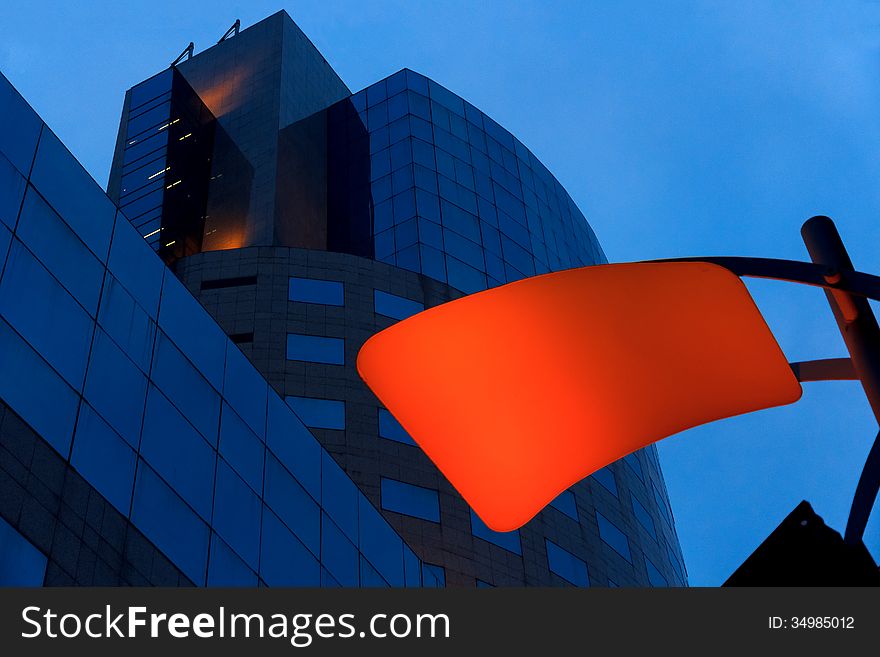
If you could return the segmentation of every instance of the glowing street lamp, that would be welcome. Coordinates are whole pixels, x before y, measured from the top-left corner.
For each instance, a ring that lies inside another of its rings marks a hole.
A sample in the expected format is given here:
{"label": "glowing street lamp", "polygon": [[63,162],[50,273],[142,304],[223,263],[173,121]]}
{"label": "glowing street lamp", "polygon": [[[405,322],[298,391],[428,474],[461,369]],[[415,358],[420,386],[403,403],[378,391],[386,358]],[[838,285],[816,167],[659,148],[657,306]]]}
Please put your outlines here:
{"label": "glowing street lamp", "polygon": [[[758,258],[714,257],[585,267],[528,278],[468,296],[421,312],[371,337],[361,349],[356,363],[361,377],[488,526],[497,531],[511,531],[523,525],[566,488],[629,453],[688,428],[730,416],[794,402],[802,396],[800,382],[833,379],[860,379],[875,414],[880,421],[880,330],[866,298],[880,299],[880,278],[855,271],[831,219],[814,216],[801,229],[813,263]],[[788,363],[739,276],[764,277],[824,287],[851,358]],[[880,482],[880,440],[874,442],[856,491],[845,535],[847,543],[860,543]]]}

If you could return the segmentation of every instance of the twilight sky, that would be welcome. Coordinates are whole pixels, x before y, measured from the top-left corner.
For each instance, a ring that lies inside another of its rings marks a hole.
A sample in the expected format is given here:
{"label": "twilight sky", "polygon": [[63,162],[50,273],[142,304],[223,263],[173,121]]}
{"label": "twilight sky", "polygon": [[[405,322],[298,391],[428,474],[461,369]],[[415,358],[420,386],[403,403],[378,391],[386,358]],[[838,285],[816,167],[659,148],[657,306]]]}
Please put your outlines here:
{"label": "twilight sky", "polygon": [[[0,45],[0,68],[100,183],[106,183],[125,89],[166,67],[192,39],[197,53],[215,42],[238,17],[244,28],[284,7],[354,92],[406,66],[429,76],[475,104],[520,138],[561,181],[590,221],[611,262],[694,255],[744,255],[807,259],[798,228],[812,214],[834,217],[858,269],[876,273],[880,271],[880,4],[844,1],[684,2],[525,1],[329,0],[92,1],[84,3],[49,0],[6,8]],[[854,487],[877,428],[858,383],[807,383],[800,403],[691,429],[660,444],[662,464],[692,585],[719,585],[803,498],[809,500],[826,522],[842,533]],[[749,281],[749,287],[790,361],[846,355],[822,292],[782,283]],[[880,513],[875,512],[865,540],[877,560],[880,555]]]}

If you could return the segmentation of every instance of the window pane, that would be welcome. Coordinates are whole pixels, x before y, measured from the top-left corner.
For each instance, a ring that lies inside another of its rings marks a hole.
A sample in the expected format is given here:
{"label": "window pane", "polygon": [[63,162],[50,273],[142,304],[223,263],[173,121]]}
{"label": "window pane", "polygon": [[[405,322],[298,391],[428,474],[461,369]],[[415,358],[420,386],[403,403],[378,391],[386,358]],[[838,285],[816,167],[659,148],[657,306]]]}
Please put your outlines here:
{"label": "window pane", "polygon": [[293,396],[289,396],[284,399],[307,427],[314,428],[345,430],[345,401]]}
{"label": "window pane", "polygon": [[109,272],[106,278],[98,318],[99,324],[113,340],[143,372],[149,372],[155,340],[156,326],[144,310],[117,280]]}
{"label": "window pane", "polygon": [[79,401],[79,397],[43,359],[13,331],[5,321],[0,321],[0,352],[2,359],[0,370],[0,398],[7,404],[62,455],[68,455]]}
{"label": "window pane", "polygon": [[162,261],[124,217],[116,222],[108,264],[110,271],[154,320],[157,314],[165,266]]}
{"label": "window pane", "polygon": [[214,534],[211,540],[211,553],[209,565],[207,585],[213,587],[256,587],[258,582],[257,576],[224,541]]}
{"label": "window pane", "polygon": [[378,430],[380,437],[411,445],[417,445],[408,434],[390,412],[382,408],[378,408]]}
{"label": "window pane", "polygon": [[618,491],[614,474],[608,466],[593,473],[591,477],[612,494],[616,497],[618,496]]}
{"label": "window pane", "polygon": [[267,457],[264,501],[314,554],[320,554],[320,510],[316,502],[311,498],[300,484],[281,464],[273,455]]}
{"label": "window pane", "polygon": [[210,519],[216,454],[202,437],[155,387],[150,386],[141,444],[141,454],[203,518]]}
{"label": "window pane", "polygon": [[519,531],[505,532],[496,532],[487,527],[483,521],[471,510],[471,529],[474,536],[480,538],[519,555],[522,554]]}
{"label": "window pane", "polygon": [[403,564],[403,541],[384,519],[372,504],[361,494],[358,502],[359,512],[359,523],[360,549],[363,554],[385,580],[393,586],[403,587],[404,583]]}
{"label": "window pane", "polygon": [[109,424],[113,429],[133,447],[137,448],[139,441],[147,389],[147,378],[122,352],[102,330],[98,329],[93,348],[84,393],[85,397],[93,407]]}
{"label": "window pane", "polygon": [[[15,226],[25,191],[25,180],[21,175],[6,158],[0,155],[0,222],[12,230]],[[7,132],[6,129],[0,132]]]}
{"label": "window pane", "polygon": [[342,282],[304,278],[290,277],[289,282],[289,300],[294,301],[340,306],[344,305],[344,291]]}
{"label": "window pane", "polygon": [[83,404],[78,418],[71,463],[120,513],[127,517],[130,509],[137,457],[131,447],[87,405]]}
{"label": "window pane", "polygon": [[289,333],[287,337],[287,359],[309,362],[344,365],[345,361],[344,354],[344,340],[339,338],[331,338],[319,336]]}
{"label": "window pane", "polygon": [[652,537],[656,540],[656,532],[653,520],[650,514],[647,510],[635,497],[631,495],[631,500],[634,513],[638,521]]}
{"label": "window pane", "polygon": [[322,520],[321,547],[321,563],[342,586],[357,587],[359,582],[358,575],[359,554],[355,546],[332,521],[325,513]]}
{"label": "window pane", "polygon": [[295,587],[320,585],[320,568],[317,560],[283,523],[269,509],[264,508],[262,529],[261,552],[261,576],[269,586],[291,586]]}
{"label": "window pane", "polygon": [[599,512],[596,512],[600,538],[625,559],[631,563],[632,562],[628,540],[625,534]]}
{"label": "window pane", "polygon": [[0,116],[4,116],[4,126],[0,133],[0,152],[26,176],[30,170],[42,126],[42,122],[34,111],[1,73],[0,75]]}
{"label": "window pane", "polygon": [[13,240],[6,267],[0,286],[0,314],[77,390],[81,390],[93,327],[93,323],[81,306],[17,240]]}
{"label": "window pane", "polygon": [[589,582],[587,564],[581,559],[560,547],[551,541],[545,539],[549,569],[567,581],[577,586],[585,587],[589,586]]}
{"label": "window pane", "polygon": [[284,402],[274,393],[269,394],[267,425],[267,445],[274,454],[308,491],[313,498],[320,499],[321,491],[321,447],[315,438]]}
{"label": "window pane", "polygon": [[257,492],[262,492],[265,446],[258,438],[228,405],[224,403],[222,414],[219,444],[220,453],[238,474]]}
{"label": "window pane", "polygon": [[562,493],[549,504],[555,508],[561,511],[570,517],[577,521],[578,517],[575,495],[572,491],[568,490]]}
{"label": "window pane", "polygon": [[650,584],[654,587],[668,587],[668,582],[667,580],[646,556],[645,558],[646,567]]}
{"label": "window pane", "polygon": [[258,568],[261,512],[261,504],[259,499],[221,458],[217,464],[216,483],[214,500],[213,529],[254,569]]}
{"label": "window pane", "polygon": [[39,259],[42,263],[93,316],[97,307],[105,268],[74,233],[31,187],[26,195],[17,230],[17,235]]}
{"label": "window pane", "polygon": [[116,208],[103,191],[50,130],[46,129],[42,134],[30,181],[55,210],[103,263],[107,255],[116,212]]}
{"label": "window pane", "polygon": [[374,305],[376,313],[401,320],[413,315],[424,310],[424,304],[406,298],[391,294],[378,290],[374,290]]}
{"label": "window pane", "polygon": [[640,480],[644,481],[644,476],[642,468],[639,459],[634,452],[627,455],[623,458],[624,462],[633,470]]}
{"label": "window pane", "polygon": [[439,498],[437,491],[386,478],[381,478],[381,503],[383,509],[435,522],[440,522]]}
{"label": "window pane", "polygon": [[323,451],[321,465],[321,498],[323,509],[333,520],[352,542],[357,543],[358,539],[358,500],[360,493],[357,487],[328,452]]}
{"label": "window pane", "polygon": [[424,563],[422,564],[423,572],[424,586],[429,587],[446,587],[445,569],[441,566]]}
{"label": "window pane", "polygon": [[47,562],[46,556],[32,544],[13,527],[0,516],[0,586],[7,587],[38,587],[43,585]]}

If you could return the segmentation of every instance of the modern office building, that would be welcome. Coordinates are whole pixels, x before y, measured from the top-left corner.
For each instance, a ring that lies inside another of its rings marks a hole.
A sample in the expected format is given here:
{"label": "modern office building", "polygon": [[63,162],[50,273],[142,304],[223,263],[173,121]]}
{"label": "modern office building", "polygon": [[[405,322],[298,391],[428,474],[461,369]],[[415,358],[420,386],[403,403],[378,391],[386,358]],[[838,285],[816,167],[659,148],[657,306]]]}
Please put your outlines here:
{"label": "modern office building", "polygon": [[372,334],[416,312],[467,294],[539,273],[606,262],[591,228],[565,190],[523,144],[474,106],[433,81],[406,68],[354,95],[285,12],[280,12],[132,87],[126,94],[106,196],[5,79],[0,90],[0,263],[0,402],[0,580],[33,584],[134,584],[382,586],[686,585],[686,575],[655,447],[634,453],[573,487],[517,532],[494,533],[484,525],[358,377],[354,364],[359,348]]}

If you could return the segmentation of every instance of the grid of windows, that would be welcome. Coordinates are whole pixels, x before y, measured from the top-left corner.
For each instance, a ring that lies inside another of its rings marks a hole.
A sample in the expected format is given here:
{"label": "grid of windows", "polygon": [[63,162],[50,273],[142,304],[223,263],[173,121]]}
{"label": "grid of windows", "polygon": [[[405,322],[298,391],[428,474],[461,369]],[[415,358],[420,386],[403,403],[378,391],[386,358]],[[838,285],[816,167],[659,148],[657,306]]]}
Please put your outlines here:
{"label": "grid of windows", "polygon": [[[0,398],[75,467],[194,583],[220,585],[420,585],[423,577],[419,560],[254,368],[157,256],[45,126],[29,134],[28,108],[0,75],[0,106],[24,117],[13,139],[9,129],[0,130],[0,188],[5,195],[34,195],[23,213],[2,216],[10,250],[0,283]],[[16,584],[40,584],[46,558],[16,542],[16,536],[0,523],[0,566],[15,565]],[[34,161],[33,173],[26,183],[17,168],[18,163]],[[437,576],[426,571],[426,584],[436,584]]]}
{"label": "grid of windows", "polygon": [[[465,292],[472,292],[529,276],[570,267],[606,262],[590,226],[561,185],[525,146],[493,120],[439,84],[409,70],[403,70],[329,108],[330,134],[349,135],[352,140],[368,132],[370,185],[373,202],[375,258],[379,260],[425,274]],[[353,146],[342,140],[335,148],[352,150]]]}

